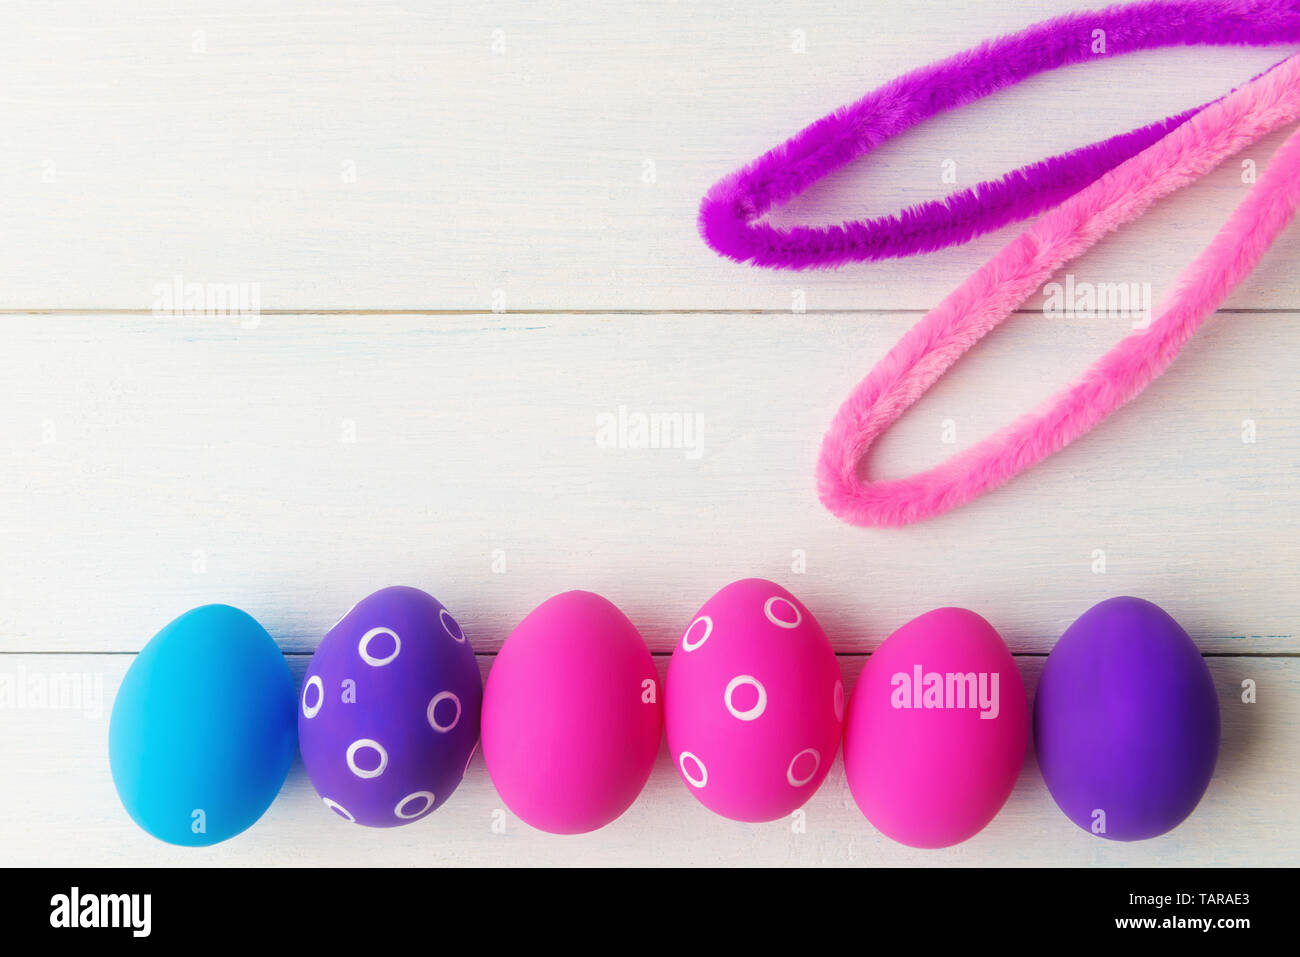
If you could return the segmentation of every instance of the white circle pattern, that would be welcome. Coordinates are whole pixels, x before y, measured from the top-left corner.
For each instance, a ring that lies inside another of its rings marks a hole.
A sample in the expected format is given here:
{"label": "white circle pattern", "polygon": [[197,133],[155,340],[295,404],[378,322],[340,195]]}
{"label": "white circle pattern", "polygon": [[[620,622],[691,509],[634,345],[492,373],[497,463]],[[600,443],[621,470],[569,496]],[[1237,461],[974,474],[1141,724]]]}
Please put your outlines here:
{"label": "white circle pattern", "polygon": [[[684,652],[692,652],[705,643],[711,635],[713,628],[713,622],[710,616],[702,615],[691,622],[682,638],[682,647]],[[705,625],[702,636],[696,641],[691,641],[690,637],[692,632],[701,622]]]}
{"label": "white circle pattern", "polygon": [[[816,775],[820,766],[820,753],[816,749],[807,748],[795,755],[792,759],[787,771],[787,782],[794,787],[801,787],[809,783]],[[814,759],[813,769],[803,778],[795,778],[794,773],[795,764],[805,755],[811,755]]]}
{"label": "white circle pattern", "polygon": [[[456,727],[462,714],[462,705],[457,695],[450,691],[443,691],[434,696],[427,707],[427,719],[432,728],[439,733],[446,733]],[[439,723],[435,716],[435,708],[442,700],[450,700],[456,705],[456,714],[449,724],[444,725]]]}
{"label": "white circle pattern", "polygon": [[[346,758],[349,769],[359,778],[368,779],[380,776],[386,768],[388,761],[388,755],[383,746],[373,739],[359,739],[351,744],[347,749]],[[368,770],[358,767],[355,758],[358,751],[364,749],[373,749],[380,755],[380,763],[376,768]]]}
{"label": "white circle pattern", "polygon": [[323,797],[323,802],[327,807],[334,811],[350,823],[356,823],[355,817],[345,808],[337,802],[327,797]]}
{"label": "white circle pattern", "polygon": [[445,608],[440,610],[439,615],[439,619],[442,626],[449,636],[459,643],[465,643],[466,639],[463,630]]}
{"label": "white circle pattern", "polygon": [[[750,675],[738,675],[729,681],[724,694],[724,702],[729,712],[736,718],[743,721],[754,721],[763,714],[766,708],[767,700],[767,693],[765,687],[757,679]],[[746,685],[754,687],[758,693],[758,698],[753,706],[743,711],[737,709],[732,700],[734,692],[740,687]]]}
{"label": "white circle pattern", "polygon": [[[708,778],[707,768],[697,756],[688,751],[682,751],[678,761],[680,770],[687,783],[698,789],[706,786]],[[687,771],[686,764],[687,759],[691,760],[699,770],[698,776],[694,776]]]}
{"label": "white circle pattern", "polygon": [[[367,664],[376,667],[387,665],[397,657],[401,648],[401,642],[399,636],[391,629],[384,627],[376,627],[365,633],[361,639],[358,648],[359,655]],[[371,656],[368,651],[368,646],[371,640],[380,635],[390,635],[394,641],[394,649],[389,655],[381,659]]]}
{"label": "white circle pattern", "polygon": [[467,774],[469,767],[478,748],[478,741],[476,740],[467,757],[462,773],[462,779],[466,773]]}
{"label": "white circle pattern", "polygon": [[[797,606],[782,596],[769,597],[764,606],[764,614],[770,622],[782,628],[793,629],[799,626],[802,621],[802,615]],[[791,610],[794,616],[794,620],[788,620],[777,617],[775,613],[775,607],[778,602]]]}
{"label": "white circle pattern", "polygon": [[[312,675],[307,681],[304,686],[302,698],[302,712],[305,718],[312,719],[320,712],[324,702],[324,694],[322,678],[318,675]],[[307,690],[314,686],[318,693],[317,703],[313,706],[307,706]]]}
{"label": "white circle pattern", "polygon": [[[434,793],[427,791],[416,791],[401,799],[394,808],[394,812],[397,817],[408,820],[418,817],[428,811],[433,805],[436,799]],[[417,799],[424,799],[424,804],[420,809],[412,813],[404,813],[404,806]]]}

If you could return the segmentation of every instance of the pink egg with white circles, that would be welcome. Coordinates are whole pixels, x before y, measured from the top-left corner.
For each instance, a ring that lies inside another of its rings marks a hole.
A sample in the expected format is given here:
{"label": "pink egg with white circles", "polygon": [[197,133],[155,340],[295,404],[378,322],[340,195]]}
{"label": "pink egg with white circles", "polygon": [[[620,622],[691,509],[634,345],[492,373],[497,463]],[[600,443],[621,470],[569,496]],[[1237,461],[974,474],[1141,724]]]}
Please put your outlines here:
{"label": "pink egg with white circles", "polygon": [[649,650],[632,622],[611,602],[588,591],[571,591],[553,597],[533,610],[506,640],[489,673],[483,698],[481,743],[487,769],[505,805],[523,821],[541,830],[559,834],[585,833],[610,824],[631,805],[645,785],[659,749],[662,729],[662,704],[658,676]]}
{"label": "pink egg with white circles", "polygon": [[826,776],[838,750],[845,704],[844,689],[838,663],[829,641],[811,612],[785,588],[764,579],[746,579],[729,584],[708,600],[686,628],[670,660],[665,686],[665,723],[670,755],[689,791],[708,808],[725,817],[746,822],[771,821],[793,813],[813,795]]}

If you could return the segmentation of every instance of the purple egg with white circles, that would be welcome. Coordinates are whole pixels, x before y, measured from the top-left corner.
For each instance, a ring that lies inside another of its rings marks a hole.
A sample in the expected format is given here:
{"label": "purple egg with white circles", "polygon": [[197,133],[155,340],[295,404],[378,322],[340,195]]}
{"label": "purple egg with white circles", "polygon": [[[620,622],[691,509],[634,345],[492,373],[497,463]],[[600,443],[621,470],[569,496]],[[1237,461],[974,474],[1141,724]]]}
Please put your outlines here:
{"label": "purple egg with white circles", "polygon": [[1120,596],[1094,605],[1069,627],[1046,660],[1034,701],[1034,736],[1038,762],[1049,791],[1061,810],[1082,829],[1109,840],[1132,841],[1156,837],[1174,828],[1193,812],[1212,778],[1220,742],[1220,714],[1217,693],[1209,669],[1192,639],[1170,615],[1149,601]]}
{"label": "purple egg with white circles", "polygon": [[325,805],[345,821],[375,827],[391,827],[410,823],[432,812],[449,798],[461,781],[479,739],[482,684],[475,655],[461,627],[443,605],[420,589],[397,586],[379,590],[356,604],[323,638],[308,669],[298,701],[299,745],[308,776]]}

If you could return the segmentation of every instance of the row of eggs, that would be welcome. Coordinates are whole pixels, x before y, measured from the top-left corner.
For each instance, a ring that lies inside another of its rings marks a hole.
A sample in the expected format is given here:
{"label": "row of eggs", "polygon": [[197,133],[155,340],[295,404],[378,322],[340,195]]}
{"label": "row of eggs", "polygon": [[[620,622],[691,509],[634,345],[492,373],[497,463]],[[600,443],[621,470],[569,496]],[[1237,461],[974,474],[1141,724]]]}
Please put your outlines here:
{"label": "row of eggs", "polygon": [[[641,793],[666,732],[669,754],[687,790],[708,808],[732,820],[762,822],[787,816],[804,804],[821,785],[843,741],[845,774],[856,803],[878,831],[913,847],[945,847],[967,840],[992,820],[1010,795],[1026,754],[1031,716],[1024,686],[1010,652],[994,628],[974,612],[946,607],[920,616],[893,633],[869,658],[848,701],[832,645],[809,609],[770,580],[746,579],[724,587],[689,621],[672,655],[663,692],[649,651],[634,625],[614,604],[588,591],[568,591],[541,604],[508,636],[483,686],[473,651],[459,623],[435,598],[413,587],[388,587],[360,601],[322,638],[297,695],[285,659],[265,630],[246,613],[222,604],[196,608],[167,625],[136,657],[115,699],[110,726],[110,763],[117,790],[130,816],[151,835],[178,845],[208,845],[231,837],[255,823],[280,791],[299,746],[307,774],[326,807],[348,822],[377,827],[404,825],[430,814],[454,793],[480,740],[490,777],[510,811],[536,828],[561,835],[593,831],[618,818]],[[1187,633],[1157,605],[1127,596],[1096,604],[1067,630],[1045,662],[1033,708],[1036,754],[1048,789],[1065,814],[1083,829],[1118,841],[1164,834],[1192,813],[1212,777],[1219,744],[1219,703],[1208,669]]]}

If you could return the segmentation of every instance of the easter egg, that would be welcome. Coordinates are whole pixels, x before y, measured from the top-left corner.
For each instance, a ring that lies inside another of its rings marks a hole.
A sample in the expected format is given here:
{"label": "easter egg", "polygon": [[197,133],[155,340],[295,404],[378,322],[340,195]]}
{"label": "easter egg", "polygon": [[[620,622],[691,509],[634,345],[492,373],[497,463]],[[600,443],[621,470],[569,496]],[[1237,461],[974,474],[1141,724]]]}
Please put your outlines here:
{"label": "easter egg", "polygon": [[188,611],[163,628],[137,655],[117,691],[110,722],[109,757],[113,780],[124,807],[137,824],[157,838],[175,845],[209,846],[242,832],[261,817],[281,789],[296,752],[293,682],[285,659],[267,632],[249,614],[227,605],[207,605]]}
{"label": "easter egg", "polygon": [[707,601],[685,630],[671,657],[666,679],[665,722],[670,755],[689,792],[713,812],[738,821],[763,822],[787,816],[811,798],[828,773],[839,746],[845,698],[838,662],[824,631],[808,609],[788,591],[769,580],[747,579],[727,585]]}
{"label": "easter egg", "polygon": [[632,804],[646,783],[658,751],[662,724],[662,708],[654,662],[637,629],[619,609],[603,597],[584,591],[571,591],[551,598],[536,608],[508,636],[489,673],[484,693],[482,728],[483,759],[502,800],[515,815],[537,829],[559,834],[587,833],[614,821]]}
{"label": "easter egg", "polygon": [[1026,755],[1029,720],[1027,697],[1015,661],[995,629],[979,615],[961,608],[942,608],[919,616],[892,633],[868,659],[851,696],[845,730],[844,759],[847,780],[857,805],[875,828],[895,841],[918,848],[943,848],[972,838],[993,819],[1012,791]]}
{"label": "easter egg", "polygon": [[1219,705],[1213,679],[1194,642],[1172,617],[1153,603],[1130,597],[1116,597],[1093,606],[1070,626],[1047,658],[1037,689],[1034,708],[1036,754],[1046,785],[1060,809],[1078,826],[1108,840],[1131,841],[1154,837],[1173,829],[1193,811],[1209,784],[1217,759],[1220,737]]}
{"label": "easter egg", "polygon": [[298,732],[305,770],[325,806],[346,821],[374,827],[400,826],[422,818],[444,803],[459,785],[479,738],[481,679],[474,653],[460,625],[442,604],[425,592],[411,587],[388,587],[358,602],[323,638],[306,673],[298,707]]}

